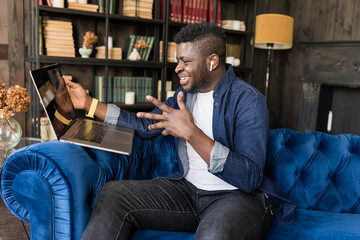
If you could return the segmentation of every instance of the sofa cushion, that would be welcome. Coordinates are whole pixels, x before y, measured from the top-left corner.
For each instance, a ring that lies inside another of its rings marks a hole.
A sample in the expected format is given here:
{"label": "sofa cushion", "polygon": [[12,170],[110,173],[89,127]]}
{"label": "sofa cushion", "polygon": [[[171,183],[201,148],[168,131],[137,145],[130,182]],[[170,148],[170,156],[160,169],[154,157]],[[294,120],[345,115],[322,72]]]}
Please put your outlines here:
{"label": "sofa cushion", "polygon": [[330,240],[339,240],[343,239],[350,240],[360,239],[360,230],[359,226],[360,220],[360,214],[342,213],[335,213],[320,211],[297,209],[297,221],[292,224],[273,224],[269,232],[266,240],[287,240],[291,239],[312,240],[321,240],[325,239]]}

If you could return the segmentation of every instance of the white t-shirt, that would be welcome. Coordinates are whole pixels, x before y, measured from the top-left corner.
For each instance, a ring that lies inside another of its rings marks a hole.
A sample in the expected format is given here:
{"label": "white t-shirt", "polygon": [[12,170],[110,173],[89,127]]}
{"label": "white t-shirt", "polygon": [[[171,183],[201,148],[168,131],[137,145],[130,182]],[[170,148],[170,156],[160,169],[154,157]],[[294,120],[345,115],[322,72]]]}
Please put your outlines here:
{"label": "white t-shirt", "polygon": [[[189,160],[189,170],[186,175],[185,178],[195,186],[199,189],[211,191],[216,190],[233,190],[237,188],[227,183],[213,174],[208,171],[208,165],[193,148],[188,142],[186,142],[188,158]],[[194,119],[196,126],[200,128],[209,138],[213,139],[212,125],[213,115],[213,91],[205,93],[197,93],[197,98],[194,104],[192,115]]]}

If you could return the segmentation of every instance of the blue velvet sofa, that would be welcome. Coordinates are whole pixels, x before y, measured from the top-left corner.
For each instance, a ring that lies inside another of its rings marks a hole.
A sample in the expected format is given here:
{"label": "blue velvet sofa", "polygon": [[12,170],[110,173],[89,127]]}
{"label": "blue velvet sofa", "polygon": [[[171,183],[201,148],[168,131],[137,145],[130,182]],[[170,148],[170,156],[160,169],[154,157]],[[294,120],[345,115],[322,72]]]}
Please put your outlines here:
{"label": "blue velvet sofa", "polygon": [[[134,142],[134,149],[131,157],[80,147],[72,144],[53,141],[29,146],[18,150],[9,157],[1,169],[1,195],[9,210],[17,217],[31,223],[31,239],[59,239],[63,240],[80,239],[94,205],[98,191],[105,182],[117,179],[146,179],[165,175],[172,170],[176,163],[173,138],[161,137],[145,140],[135,137]],[[360,239],[360,136],[350,135],[333,136],[318,132],[302,133],[286,129],[270,130],[268,148],[268,159],[266,174],[297,204],[297,222],[286,225],[274,223],[267,237],[268,240],[297,239]],[[132,239],[194,239],[193,233],[138,230]]]}

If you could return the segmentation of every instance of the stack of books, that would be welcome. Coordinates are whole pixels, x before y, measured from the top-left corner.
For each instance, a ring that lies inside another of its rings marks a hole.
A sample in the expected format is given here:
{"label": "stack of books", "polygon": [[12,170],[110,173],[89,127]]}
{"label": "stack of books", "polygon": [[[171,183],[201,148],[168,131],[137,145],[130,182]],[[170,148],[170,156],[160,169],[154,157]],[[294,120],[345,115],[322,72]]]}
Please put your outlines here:
{"label": "stack of books", "polygon": [[[161,99],[161,84],[162,86],[161,80],[158,80],[158,86],[157,90],[158,90],[157,96],[159,97],[157,97],[159,101],[163,101]],[[166,93],[170,91],[172,91],[172,82],[173,81],[169,80],[167,81],[166,82]]]}
{"label": "stack of books", "polygon": [[97,12],[99,7],[99,5],[97,4],[85,4],[75,3],[69,2],[68,4],[68,8],[71,9],[86,11]]}
{"label": "stack of books", "polygon": [[[168,42],[168,46],[167,61],[170,62],[177,62],[176,55],[176,50],[177,46],[175,42]],[[163,45],[163,41],[160,41],[159,44],[159,53],[160,59],[158,60],[162,61],[162,55]]]}
{"label": "stack of books", "polygon": [[241,56],[241,45],[238,44],[226,43],[226,57],[231,56],[235,57],[233,58],[239,58],[240,60]]}
{"label": "stack of books", "polygon": [[222,28],[231,30],[242,31],[246,31],[245,21],[244,23],[244,21],[234,20],[222,20]]}
{"label": "stack of books", "polygon": [[123,15],[132,17],[136,16],[141,18],[152,19],[153,19],[153,1],[155,0],[124,0],[123,5]]}
{"label": "stack of books", "polygon": [[152,90],[153,78],[149,77],[122,76],[108,76],[107,79],[108,84],[106,89],[105,76],[95,76],[95,92],[94,97],[98,99],[101,102],[105,102],[105,94],[107,89],[107,102],[118,102],[122,103],[125,102],[125,92],[135,92],[135,101],[138,103],[142,102],[146,102],[145,96],[152,95]]}
{"label": "stack of books", "polygon": [[[122,60],[122,49],[117,47],[112,47],[114,48],[108,48],[108,59],[118,60]],[[106,59],[105,58],[105,46],[98,46],[100,47],[96,47],[97,52],[96,53],[96,58]]]}
{"label": "stack of books", "polygon": [[126,40],[124,52],[124,59],[128,59],[129,56],[135,46],[136,42],[140,40],[144,40],[146,43],[146,47],[142,48],[139,48],[138,51],[141,57],[141,60],[146,61],[148,61],[153,45],[154,41],[154,37],[152,36],[143,36],[133,35],[129,35],[129,36]]}
{"label": "stack of books", "polygon": [[72,22],[55,20],[43,20],[43,28],[45,44],[46,51],[46,55],[49,56],[74,57],[75,57],[75,49],[73,35],[73,29]]}

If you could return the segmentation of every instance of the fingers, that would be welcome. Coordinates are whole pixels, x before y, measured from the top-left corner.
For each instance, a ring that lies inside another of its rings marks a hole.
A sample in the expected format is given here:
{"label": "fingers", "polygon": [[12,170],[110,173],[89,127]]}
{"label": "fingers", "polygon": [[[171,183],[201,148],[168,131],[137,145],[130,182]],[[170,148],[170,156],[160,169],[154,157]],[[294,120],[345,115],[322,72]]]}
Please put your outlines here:
{"label": "fingers", "polygon": [[148,126],[148,129],[151,130],[160,129],[164,129],[164,123],[162,122],[157,122],[159,123],[152,124]]}
{"label": "fingers", "polygon": [[153,97],[149,95],[145,97],[147,98],[146,99],[157,107],[164,111],[170,111],[172,108],[169,107],[165,104]]}
{"label": "fingers", "polygon": [[64,78],[62,77],[61,79],[60,77],[58,89],[64,89],[65,85],[64,82]]}
{"label": "fingers", "polygon": [[184,101],[184,95],[183,91],[181,91],[178,93],[177,100],[178,104],[181,110],[182,109],[187,108]]}
{"label": "fingers", "polygon": [[160,114],[156,114],[144,112],[138,112],[137,115],[137,117],[141,118],[145,118],[149,119],[156,120],[160,121],[165,119],[164,115]]}
{"label": "fingers", "polygon": [[71,87],[75,87],[77,84],[78,86],[78,84],[74,82],[69,80],[65,77],[63,77],[64,80],[67,86]]}

